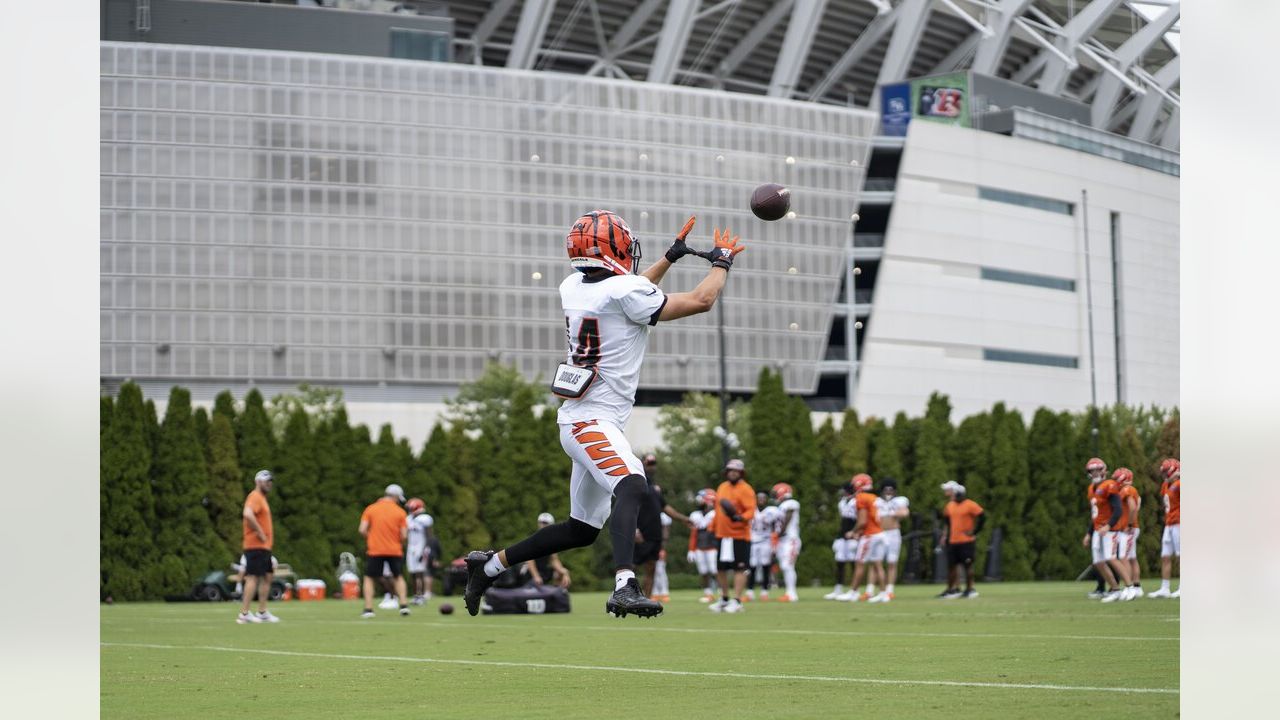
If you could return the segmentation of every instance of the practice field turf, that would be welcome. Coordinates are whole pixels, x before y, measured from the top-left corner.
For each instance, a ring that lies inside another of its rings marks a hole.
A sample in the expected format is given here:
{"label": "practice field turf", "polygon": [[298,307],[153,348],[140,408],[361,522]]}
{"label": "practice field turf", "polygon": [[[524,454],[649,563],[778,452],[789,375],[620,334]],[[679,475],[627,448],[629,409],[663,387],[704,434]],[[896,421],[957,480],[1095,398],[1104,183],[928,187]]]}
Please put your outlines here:
{"label": "practice field turf", "polygon": [[[1171,717],[1179,712],[1178,601],[1142,599],[1106,605],[1085,599],[1085,583],[981,584],[977,600],[936,600],[937,586],[899,586],[897,600],[884,606],[821,601],[825,589],[804,589],[799,604],[750,603],[741,615],[713,615],[692,591],[678,592],[658,619],[616,619],[603,613],[604,593],[574,594],[574,613],[542,616],[467,616],[458,597],[436,599],[407,618],[382,609],[374,620],[361,620],[356,602],[274,603],[277,625],[236,625],[233,603],[124,604],[101,607],[101,716],[117,718],[239,717],[278,718],[751,718],[946,717],[950,718]],[[449,617],[436,612],[440,601],[452,602],[460,611]]]}

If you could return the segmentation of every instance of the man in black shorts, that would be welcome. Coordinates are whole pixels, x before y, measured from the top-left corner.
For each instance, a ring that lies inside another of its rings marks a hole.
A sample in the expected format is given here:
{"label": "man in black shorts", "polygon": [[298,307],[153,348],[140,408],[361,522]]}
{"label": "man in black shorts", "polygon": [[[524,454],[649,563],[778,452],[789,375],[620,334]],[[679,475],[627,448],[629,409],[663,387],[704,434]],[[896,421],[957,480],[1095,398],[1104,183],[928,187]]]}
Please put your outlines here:
{"label": "man in black shorts", "polygon": [[403,491],[398,484],[387,485],[383,497],[366,508],[361,518],[359,532],[366,538],[367,546],[366,563],[363,584],[365,604],[362,618],[374,618],[373,593],[375,580],[387,573],[393,578],[401,616],[410,615],[406,595],[406,583],[403,574],[404,543],[408,534],[407,514],[400,505],[405,500]]}
{"label": "man in black shorts", "polygon": [[[647,491],[640,505],[637,522],[633,563],[637,569],[643,568],[642,591],[646,598],[652,595],[655,565],[663,548],[663,528],[660,515],[665,512],[670,517],[692,527],[692,523],[687,516],[676,510],[667,503],[660,487],[655,484],[652,476],[646,476]],[[654,456],[650,455],[645,458],[645,472],[650,472],[656,463]]]}

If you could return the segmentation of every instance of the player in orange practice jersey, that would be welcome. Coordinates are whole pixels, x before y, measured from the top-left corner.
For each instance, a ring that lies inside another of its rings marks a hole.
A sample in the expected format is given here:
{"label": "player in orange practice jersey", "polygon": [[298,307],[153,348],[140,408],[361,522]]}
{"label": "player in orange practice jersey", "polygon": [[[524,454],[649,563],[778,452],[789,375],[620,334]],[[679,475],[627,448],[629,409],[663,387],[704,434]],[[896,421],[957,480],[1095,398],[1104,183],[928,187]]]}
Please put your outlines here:
{"label": "player in orange practice jersey", "polygon": [[1102,602],[1126,601],[1133,598],[1128,586],[1128,571],[1117,559],[1118,526],[1121,521],[1120,485],[1106,476],[1106,465],[1100,458],[1091,458],[1086,465],[1086,472],[1091,482],[1085,494],[1090,507],[1091,518],[1089,532],[1083,537],[1083,546],[1091,548],[1093,564],[1106,583],[1108,592],[1101,598]]}
{"label": "player in orange practice jersey", "polygon": [[1159,491],[1164,512],[1164,527],[1162,535],[1161,560],[1161,587],[1147,596],[1153,598],[1180,598],[1180,589],[1170,592],[1173,557],[1180,557],[1180,461],[1171,457],[1162,462],[1161,470],[1164,480]]}
{"label": "player in orange practice jersey", "polygon": [[[873,480],[868,474],[860,473],[853,477],[852,483],[856,492],[855,499],[857,518],[854,529],[847,533],[846,537],[857,541],[854,558],[855,566],[848,600],[854,602],[870,600],[876,594],[876,586],[883,583],[884,573],[883,564],[886,548],[876,505],[877,496],[872,492]],[[869,565],[871,570],[867,577],[867,585],[861,596],[857,592]]]}
{"label": "player in orange practice jersey", "polygon": [[1143,597],[1143,592],[1140,582],[1140,567],[1137,558],[1137,545],[1140,534],[1139,519],[1139,512],[1141,505],[1141,495],[1133,485],[1134,475],[1128,468],[1120,467],[1113,473],[1113,480],[1120,485],[1121,511],[1121,520],[1118,526],[1118,535],[1117,554],[1119,562],[1124,565],[1128,573],[1130,595],[1134,597]]}

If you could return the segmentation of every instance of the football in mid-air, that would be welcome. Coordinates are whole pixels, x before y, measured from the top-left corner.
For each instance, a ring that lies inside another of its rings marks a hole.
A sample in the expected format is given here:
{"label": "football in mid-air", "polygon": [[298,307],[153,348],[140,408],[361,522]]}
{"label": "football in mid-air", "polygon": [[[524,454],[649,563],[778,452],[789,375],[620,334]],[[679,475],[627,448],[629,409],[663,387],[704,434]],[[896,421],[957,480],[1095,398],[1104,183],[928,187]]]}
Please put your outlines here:
{"label": "football in mid-air", "polygon": [[449,615],[453,613],[454,609],[452,605],[448,603],[444,603],[439,606],[439,612],[444,615]]}
{"label": "football in mid-air", "polygon": [[759,186],[753,191],[750,204],[752,212],[762,220],[771,221],[779,220],[786,215],[790,208],[790,193],[788,188],[775,183],[768,183]]}

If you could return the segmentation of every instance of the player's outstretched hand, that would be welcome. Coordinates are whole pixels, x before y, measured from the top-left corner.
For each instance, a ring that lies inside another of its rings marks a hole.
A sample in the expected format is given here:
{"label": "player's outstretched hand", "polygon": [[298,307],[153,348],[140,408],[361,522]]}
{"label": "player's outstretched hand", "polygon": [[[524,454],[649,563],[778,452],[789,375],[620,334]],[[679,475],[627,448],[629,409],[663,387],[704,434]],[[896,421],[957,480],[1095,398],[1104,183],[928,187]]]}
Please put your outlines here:
{"label": "player's outstretched hand", "polygon": [[682,229],[677,235],[670,248],[666,251],[665,256],[668,261],[673,264],[677,262],[681,257],[691,254],[700,255],[685,243],[686,238],[693,228],[696,221],[696,216],[691,216],[684,225]]}
{"label": "player's outstretched hand", "polygon": [[745,250],[745,245],[739,244],[740,237],[733,235],[727,227],[723,232],[717,228],[714,232],[715,245],[713,249],[702,255],[712,263],[713,267],[719,267],[729,271],[737,254]]}

